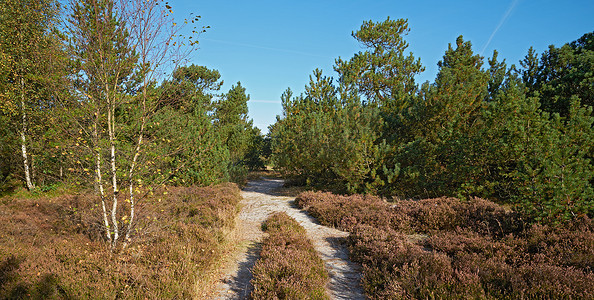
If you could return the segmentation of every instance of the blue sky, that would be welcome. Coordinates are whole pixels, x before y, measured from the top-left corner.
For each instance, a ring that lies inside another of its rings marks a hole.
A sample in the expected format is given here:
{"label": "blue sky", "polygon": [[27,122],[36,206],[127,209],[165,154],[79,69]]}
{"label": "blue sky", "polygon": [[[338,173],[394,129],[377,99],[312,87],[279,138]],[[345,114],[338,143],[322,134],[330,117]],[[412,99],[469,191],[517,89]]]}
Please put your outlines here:
{"label": "blue sky", "polygon": [[365,20],[384,21],[388,16],[393,19],[407,18],[411,30],[406,39],[409,44],[408,50],[421,59],[426,71],[417,78],[418,82],[433,81],[437,71],[437,63],[442,57],[449,43],[453,43],[459,35],[472,42],[474,51],[490,58],[495,48],[499,53],[499,58],[505,58],[508,64],[517,64],[526,54],[531,45],[541,54],[551,44],[558,46],[576,39],[588,32],[594,31],[594,1],[509,0],[501,1],[466,0],[462,1],[353,1],[349,0],[315,1],[306,0],[294,1],[231,1],[227,0],[205,1],[171,0],[175,15],[180,20],[192,13],[202,16],[200,25],[212,27],[199,37],[200,48],[191,58],[192,63],[219,70],[225,83],[222,90],[226,92],[236,82],[241,81],[251,98],[248,106],[255,125],[267,133],[266,127],[275,121],[275,116],[282,114],[280,99],[282,93],[288,86],[297,94],[301,93],[309,80],[309,76],[316,67],[322,69],[326,75],[334,76],[333,65],[336,57],[347,59],[362,49],[351,36],[351,32],[357,30]]}

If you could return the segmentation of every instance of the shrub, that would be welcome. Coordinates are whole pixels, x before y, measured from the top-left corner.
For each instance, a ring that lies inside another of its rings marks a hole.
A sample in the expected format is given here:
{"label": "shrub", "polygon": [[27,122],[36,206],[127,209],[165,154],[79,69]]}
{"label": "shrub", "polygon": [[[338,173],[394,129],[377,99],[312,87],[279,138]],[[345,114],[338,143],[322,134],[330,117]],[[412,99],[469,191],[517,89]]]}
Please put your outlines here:
{"label": "shrub", "polygon": [[325,192],[306,192],[299,194],[295,201],[296,205],[305,209],[323,225],[340,228],[349,231],[357,224],[367,224],[376,227],[389,227],[405,229],[410,225],[409,220],[407,216],[394,214],[390,211],[390,204],[375,196],[365,195],[340,196]]}
{"label": "shrub", "polygon": [[260,255],[261,257],[256,263],[252,271],[254,277],[252,281],[254,289],[251,295],[253,299],[329,299],[325,291],[325,286],[328,280],[328,275],[324,268],[324,264],[306,235],[305,229],[285,213],[276,213],[267,219],[262,228],[269,234],[263,242]]}
{"label": "shrub", "polygon": [[0,236],[0,298],[83,298],[103,299],[126,298],[130,299],[185,298],[196,297],[194,289],[198,274],[212,267],[222,250],[225,233],[233,223],[240,197],[239,190],[233,183],[203,188],[172,188],[158,191],[138,206],[136,234],[127,248],[112,252],[104,241],[100,224],[99,210],[95,208],[96,199],[87,194],[35,199],[3,198],[0,202],[0,221],[4,229]]}
{"label": "shrub", "polygon": [[349,243],[351,259],[362,264],[363,276],[362,282],[368,297],[372,299],[447,298],[543,298],[547,299],[566,298],[591,299],[594,295],[594,287],[590,284],[594,279],[594,223],[590,218],[583,217],[564,227],[555,227],[543,225],[529,225],[526,217],[486,200],[477,198],[466,201],[450,198],[427,199],[418,201],[404,200],[390,204],[378,198],[358,195],[348,196],[338,196],[330,193],[306,192],[297,197],[297,204],[307,209],[324,224],[334,226],[350,232]]}

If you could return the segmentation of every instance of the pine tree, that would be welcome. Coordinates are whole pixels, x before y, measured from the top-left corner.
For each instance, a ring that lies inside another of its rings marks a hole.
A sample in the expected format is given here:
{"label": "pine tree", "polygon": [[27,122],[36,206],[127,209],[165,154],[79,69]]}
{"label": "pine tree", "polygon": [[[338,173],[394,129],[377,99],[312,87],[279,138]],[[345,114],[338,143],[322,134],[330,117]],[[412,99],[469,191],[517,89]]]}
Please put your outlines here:
{"label": "pine tree", "polygon": [[158,88],[159,94],[158,108],[150,121],[147,139],[150,145],[147,152],[159,170],[171,173],[167,174],[167,183],[178,185],[195,185],[204,186],[229,180],[228,166],[230,162],[229,153],[222,134],[215,128],[213,116],[215,104],[213,100],[222,84],[218,70],[211,70],[203,66],[190,65],[179,67],[173,71],[172,80],[167,80]]}
{"label": "pine tree", "polygon": [[473,151],[471,137],[480,125],[480,112],[487,94],[489,76],[481,68],[483,62],[481,56],[473,53],[471,43],[465,42],[461,36],[457,38],[455,48],[450,44],[442,60],[438,63],[439,69],[435,83],[431,85],[424,85],[417,100],[406,114],[402,125],[404,129],[412,131],[399,147],[396,160],[400,165],[401,178],[398,184],[400,190],[418,196],[432,197],[443,195],[453,195],[462,182],[468,181],[470,174],[465,160],[469,152]]}
{"label": "pine tree", "polygon": [[521,63],[523,68],[522,73],[525,84],[529,91],[530,95],[538,95],[541,100],[541,108],[551,113],[558,113],[565,118],[569,113],[571,98],[575,96],[579,97],[581,105],[594,106],[594,89],[591,83],[594,78],[591,71],[594,67],[594,33],[586,33],[576,41],[566,44],[558,48],[553,45],[539,57],[541,62],[537,62],[538,56],[531,47],[527,56]]}
{"label": "pine tree", "polygon": [[409,32],[407,20],[403,19],[393,20],[389,18],[382,22],[365,21],[359,30],[352,34],[356,40],[369,50],[357,53],[348,62],[337,58],[335,70],[339,73],[341,83],[350,88],[354,89],[363,95],[366,101],[387,107],[391,110],[403,108],[406,104],[406,96],[416,91],[417,87],[414,77],[424,70],[419,59],[415,59],[411,52],[406,56],[405,51],[408,45],[404,38]]}

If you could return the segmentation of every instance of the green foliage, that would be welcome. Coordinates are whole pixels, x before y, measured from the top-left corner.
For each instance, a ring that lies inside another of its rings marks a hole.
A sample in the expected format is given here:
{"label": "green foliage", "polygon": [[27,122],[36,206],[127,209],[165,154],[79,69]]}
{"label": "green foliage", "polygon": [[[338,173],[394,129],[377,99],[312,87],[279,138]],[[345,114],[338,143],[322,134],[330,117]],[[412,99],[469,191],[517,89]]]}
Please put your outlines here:
{"label": "green foliage", "polygon": [[13,150],[17,148],[15,144],[16,138],[14,137],[15,133],[10,129],[10,125],[9,118],[3,114],[0,114],[0,186],[3,186],[9,175],[14,171],[16,164],[14,161],[15,157]]}
{"label": "green foliage", "polygon": [[565,119],[539,111],[539,98],[526,97],[523,86],[504,62],[498,62],[496,51],[489,61],[490,67],[487,71],[481,69],[482,58],[472,54],[469,42],[464,42],[458,38],[456,51],[450,46],[441,62],[435,85],[424,87],[418,100],[402,118],[403,134],[395,162],[400,165],[401,175],[395,183],[392,192],[402,196],[426,197],[447,195],[460,197],[479,196],[513,203],[539,222],[564,222],[577,217],[592,213],[592,190],[591,181],[594,175],[589,157],[592,143],[592,123],[591,110],[581,107],[576,97],[573,101],[571,114]]}
{"label": "green foliage", "polygon": [[[18,178],[24,178],[23,162],[20,149],[25,147],[29,156],[27,164],[34,181],[43,184],[47,181],[56,181],[56,165],[52,158],[56,154],[44,148],[48,144],[56,144],[55,137],[51,131],[55,125],[54,119],[56,99],[64,88],[66,74],[65,62],[66,60],[61,40],[56,30],[59,14],[59,2],[47,0],[9,0],[3,2],[0,8],[0,77],[0,124],[3,137],[1,155],[2,162],[0,179],[12,173]],[[20,146],[16,144],[19,137]]]}
{"label": "green foliage", "polygon": [[176,69],[173,73],[173,79],[162,84],[158,89],[159,96],[156,104],[159,108],[151,119],[148,129],[148,139],[150,144],[148,152],[149,156],[145,164],[147,173],[154,172],[155,167],[158,171],[153,174],[155,179],[179,185],[197,185],[204,186],[229,180],[229,152],[223,141],[221,133],[216,130],[211,116],[213,105],[212,101],[213,93],[219,89],[222,83],[218,71],[201,66],[190,65]]}
{"label": "green foliage", "polygon": [[488,61],[488,69],[483,68],[483,57],[473,52],[471,43],[459,37],[454,45],[449,45],[442,60],[438,63],[439,69],[435,82],[416,87],[414,76],[423,70],[418,60],[403,54],[407,45],[402,36],[409,31],[405,20],[365,23],[353,36],[370,50],[358,53],[349,61],[337,60],[338,86],[334,85],[332,78],[322,76],[321,71],[315,70],[304,95],[293,97],[289,89],[282,98],[284,116],[271,128],[273,159],[275,167],[307,184],[324,184],[325,188],[346,192],[368,192],[408,198],[451,196],[466,198],[477,196],[513,204],[537,222],[562,223],[587,215],[592,217],[594,213],[592,149],[593,138],[590,79],[594,67],[591,63],[592,34],[587,34],[577,41],[558,48],[551,46],[539,63],[539,56],[531,49],[520,70],[499,60],[496,50]]}
{"label": "green foliage", "polygon": [[416,91],[414,76],[424,70],[419,59],[415,59],[411,52],[406,56],[404,52],[408,46],[403,37],[409,33],[407,21],[403,19],[393,20],[389,18],[383,22],[365,21],[359,30],[351,35],[362,45],[369,50],[357,53],[348,62],[337,58],[335,70],[340,74],[340,82],[349,88],[355,89],[363,95],[369,103],[377,103],[390,109],[401,108],[406,104],[404,99],[406,95]]}
{"label": "green foliage", "polygon": [[[0,154],[2,158],[1,177],[3,183],[22,169],[17,150],[21,112],[27,113],[27,132],[30,136],[27,141],[34,178],[43,186],[58,181],[69,181],[79,184],[90,184],[96,181],[96,157],[102,157],[101,170],[105,177],[112,174],[109,162],[111,143],[116,147],[116,176],[125,182],[138,181],[139,185],[168,183],[179,185],[207,185],[230,180],[230,175],[245,177],[248,153],[259,152],[251,146],[262,142],[257,140],[259,134],[248,120],[245,89],[239,85],[220,101],[214,101],[222,84],[219,72],[202,66],[191,65],[175,69],[170,79],[160,83],[147,81],[142,83],[147,65],[139,66],[138,55],[130,44],[134,41],[128,31],[129,24],[116,11],[116,2],[107,0],[97,2],[73,1],[67,27],[69,58],[62,54],[65,47],[59,43],[66,37],[52,26],[58,11],[58,5],[51,1],[15,1],[2,5],[0,51],[0,74],[2,90],[0,106],[0,129],[3,133]],[[139,153],[136,169],[139,173],[129,179],[132,158]],[[263,166],[259,155],[253,154],[249,165]],[[143,139],[141,151],[137,152],[139,132]],[[21,94],[25,95],[25,107],[20,104]]]}
{"label": "green foliage", "polygon": [[266,168],[266,164],[269,163],[269,158],[271,154],[271,150],[270,145],[271,141],[269,137],[264,137],[258,129],[254,127],[253,130],[252,139],[250,144],[251,146],[245,156],[245,163],[247,167],[251,170],[261,170]]}
{"label": "green foliage", "polygon": [[592,84],[594,77],[592,70],[594,69],[594,33],[586,33],[576,41],[566,44],[559,48],[552,45],[541,56],[540,63],[536,64],[534,52],[530,52],[524,60],[525,64],[523,72],[530,93],[534,95],[538,93],[541,98],[542,109],[551,113],[558,113],[563,117],[568,117],[573,96],[577,96],[580,100],[582,105],[594,106],[594,88]]}
{"label": "green foliage", "polygon": [[[157,108],[148,125],[147,136],[148,144],[147,157],[143,164],[145,177],[149,180],[179,185],[207,185],[226,181],[243,182],[247,176],[248,167],[253,165],[262,166],[258,149],[254,146],[261,137],[248,118],[247,102],[249,99],[240,83],[232,87],[230,91],[216,99],[218,91],[222,84],[219,72],[202,66],[191,65],[177,68],[173,73],[172,79],[164,82],[154,90],[156,100],[150,104]],[[133,114],[135,105],[133,101],[126,113]],[[133,117],[124,119],[139,119]]]}
{"label": "green foliage", "polygon": [[392,140],[396,147],[391,164],[399,166],[400,170],[399,177],[405,180],[396,180],[392,187],[388,187],[388,191],[415,197],[445,195],[451,195],[463,179],[456,176],[465,176],[467,172],[464,162],[467,153],[473,150],[468,148],[470,136],[481,123],[478,118],[482,104],[487,92],[488,75],[481,69],[482,57],[473,54],[470,42],[465,42],[459,36],[455,48],[450,44],[442,61],[438,62],[439,70],[435,84],[423,86],[418,96],[412,97],[413,103],[399,115],[398,121],[395,125],[397,136]]}
{"label": "green foliage", "polygon": [[233,85],[230,90],[215,103],[214,118],[214,126],[220,134],[223,143],[229,151],[230,161],[229,169],[232,182],[242,183],[246,180],[248,169],[252,168],[263,167],[263,163],[260,159],[259,150],[263,145],[258,139],[260,131],[253,127],[253,121],[248,119],[248,111],[247,102],[250,96],[246,94],[246,90],[239,81],[237,85]]}
{"label": "green foliage", "polygon": [[519,167],[515,174],[518,185],[518,194],[513,196],[523,209],[534,216],[536,220],[555,223],[567,221],[587,214],[591,216],[594,212],[594,191],[591,183],[594,177],[594,168],[588,155],[592,150],[594,143],[592,108],[583,108],[575,96],[571,100],[567,122],[562,121],[558,114],[540,124],[534,124],[539,132],[532,136],[528,135],[523,138],[531,143],[524,146],[524,154],[521,158]]}
{"label": "green foliage", "polygon": [[220,74],[217,70],[211,70],[204,66],[193,65],[180,67],[174,70],[172,76],[172,80],[163,84],[163,87],[167,88],[167,99],[162,100],[163,105],[168,105],[178,109],[184,109],[197,110],[202,113],[213,110],[213,105],[212,101],[214,97],[214,92],[219,91],[223,83]]}
{"label": "green foliage", "polygon": [[374,163],[378,154],[378,147],[373,143],[377,136],[376,120],[379,112],[375,107],[356,104],[356,96],[347,92],[340,94],[330,78],[322,76],[321,71],[316,70],[310,78],[310,82],[306,89],[306,94],[294,98],[289,88],[283,95],[283,107],[285,115],[283,119],[279,119],[271,129],[273,156],[273,164],[285,174],[296,178],[309,184],[330,184],[339,190],[352,192],[362,190],[372,183],[367,181],[372,175]]}

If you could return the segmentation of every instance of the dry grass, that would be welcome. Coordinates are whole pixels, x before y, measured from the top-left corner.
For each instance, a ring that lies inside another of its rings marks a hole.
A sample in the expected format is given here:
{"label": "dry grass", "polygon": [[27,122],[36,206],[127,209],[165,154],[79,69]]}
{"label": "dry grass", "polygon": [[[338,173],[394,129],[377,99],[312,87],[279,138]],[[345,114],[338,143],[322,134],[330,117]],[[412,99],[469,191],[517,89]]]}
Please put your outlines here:
{"label": "dry grass", "polygon": [[0,200],[0,223],[3,229],[0,233],[0,298],[15,298],[60,299],[81,298],[104,299],[122,298],[133,299],[190,298],[195,297],[197,276],[212,267],[224,250],[225,235],[233,224],[240,198],[239,189],[230,183],[206,188],[172,188],[156,192],[154,196],[144,200],[138,208],[138,222],[133,242],[125,249],[113,252],[109,249],[101,234],[98,210],[95,197],[88,194],[33,198],[5,197]]}
{"label": "dry grass", "polygon": [[279,179],[282,178],[281,174],[278,172],[272,169],[266,169],[262,170],[250,171],[248,174],[247,180],[249,181],[258,180],[262,178],[262,177]]}

